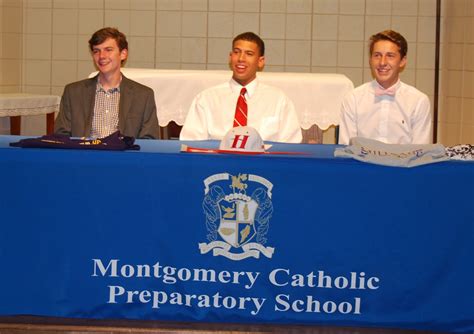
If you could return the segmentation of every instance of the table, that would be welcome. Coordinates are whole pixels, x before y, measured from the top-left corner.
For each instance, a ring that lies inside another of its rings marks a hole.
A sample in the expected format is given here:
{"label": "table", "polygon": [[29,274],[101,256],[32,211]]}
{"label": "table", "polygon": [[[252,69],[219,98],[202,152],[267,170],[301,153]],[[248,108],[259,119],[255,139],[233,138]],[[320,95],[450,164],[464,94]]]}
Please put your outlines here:
{"label": "table", "polygon": [[[474,162],[450,161],[408,169],[371,165],[353,160],[333,157],[334,145],[275,144],[271,150],[296,151],[301,154],[242,156],[238,155],[179,153],[180,141],[139,140],[142,151],[118,152],[12,148],[7,145],[21,137],[0,136],[0,171],[3,176],[0,197],[0,262],[2,266],[0,316],[24,314],[43,316],[98,319],[123,319],[325,325],[400,328],[472,333],[474,329],[474,287],[472,283],[474,246],[473,221]],[[192,142],[193,147],[217,147],[217,142]]]}
{"label": "table", "polygon": [[51,135],[54,131],[54,126],[55,112],[59,111],[60,96],[17,93],[12,93],[10,94],[0,94],[0,117],[10,117],[10,133],[14,135],[21,135],[21,116],[41,115],[46,114],[47,124],[47,133]]}
{"label": "table", "polygon": [[[347,77],[341,74],[311,73],[294,73],[258,72],[258,78],[264,83],[281,88],[292,100],[295,106],[303,131],[305,141],[321,141],[321,132],[310,131],[316,125],[319,129],[326,130],[332,125],[338,125],[340,106],[343,98],[346,93],[353,89],[353,84]],[[127,77],[150,87],[154,90],[158,117],[160,126],[165,127],[171,122],[183,125],[193,98],[200,92],[205,89],[229,80],[232,75],[232,71],[214,70],[172,70],[129,68],[123,68],[122,71]],[[97,71],[90,75],[95,75]]]}

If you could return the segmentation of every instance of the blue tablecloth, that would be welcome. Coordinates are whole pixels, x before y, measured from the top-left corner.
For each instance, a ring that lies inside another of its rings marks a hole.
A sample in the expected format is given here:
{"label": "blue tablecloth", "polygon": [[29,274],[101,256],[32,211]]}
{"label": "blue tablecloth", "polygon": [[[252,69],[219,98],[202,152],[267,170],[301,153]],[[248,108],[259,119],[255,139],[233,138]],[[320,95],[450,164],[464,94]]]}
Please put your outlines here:
{"label": "blue tablecloth", "polygon": [[[313,324],[410,328],[468,333],[474,331],[474,233],[474,163],[451,161],[407,169],[370,165],[348,159],[333,159],[334,145],[273,145],[272,150],[306,152],[302,155],[241,155],[180,153],[178,141],[139,141],[142,151],[118,152],[10,148],[7,144],[21,137],[3,136],[0,140],[1,191],[0,196],[0,260],[1,268],[0,316],[25,314],[56,317],[150,319],[186,321]],[[193,147],[216,147],[216,142],[194,142]]]}

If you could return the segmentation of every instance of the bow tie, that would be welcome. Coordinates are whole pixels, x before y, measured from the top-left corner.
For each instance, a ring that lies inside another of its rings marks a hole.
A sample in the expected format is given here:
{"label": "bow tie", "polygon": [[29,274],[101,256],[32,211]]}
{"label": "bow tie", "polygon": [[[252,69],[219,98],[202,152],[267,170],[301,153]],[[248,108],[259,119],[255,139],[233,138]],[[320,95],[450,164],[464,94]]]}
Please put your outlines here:
{"label": "bow tie", "polygon": [[380,88],[382,87],[377,86],[376,88],[375,86],[375,95],[377,96],[381,96],[385,95],[390,96],[394,96],[396,92],[396,90],[393,86],[386,89]]}

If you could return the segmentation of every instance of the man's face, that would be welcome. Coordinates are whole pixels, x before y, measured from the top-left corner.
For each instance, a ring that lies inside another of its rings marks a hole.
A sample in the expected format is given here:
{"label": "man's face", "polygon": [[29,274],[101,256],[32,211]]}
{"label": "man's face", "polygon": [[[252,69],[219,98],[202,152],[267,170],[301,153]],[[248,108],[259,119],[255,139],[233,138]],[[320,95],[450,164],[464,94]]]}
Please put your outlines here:
{"label": "man's face", "polygon": [[406,64],[406,56],[402,58],[401,57],[398,46],[393,42],[386,40],[380,40],[374,44],[372,53],[369,62],[372,72],[377,82],[384,88],[388,88],[397,82],[399,77],[400,72]]}
{"label": "man's face", "polygon": [[94,62],[97,68],[101,74],[114,74],[120,71],[121,65],[121,61],[126,59],[128,55],[128,50],[124,49],[120,51],[115,39],[109,38],[102,43],[98,45],[93,46],[92,50],[92,54]]}
{"label": "man's face", "polygon": [[229,55],[229,63],[233,73],[233,79],[243,86],[246,85],[256,78],[256,72],[264,67],[265,61],[264,56],[260,56],[260,52],[256,43],[250,41],[238,40],[233,44],[233,48]]}

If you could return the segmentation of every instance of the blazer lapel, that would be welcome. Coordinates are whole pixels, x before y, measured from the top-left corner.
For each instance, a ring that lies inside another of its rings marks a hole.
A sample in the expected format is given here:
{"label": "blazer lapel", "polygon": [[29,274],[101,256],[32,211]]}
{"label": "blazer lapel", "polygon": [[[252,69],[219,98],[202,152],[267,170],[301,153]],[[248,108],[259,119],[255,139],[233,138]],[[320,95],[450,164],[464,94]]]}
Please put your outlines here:
{"label": "blazer lapel", "polygon": [[128,113],[131,109],[133,97],[134,96],[133,91],[133,87],[129,83],[129,79],[122,75],[122,81],[120,85],[120,91],[119,114],[119,129],[123,134],[125,131],[125,126],[127,118]]}
{"label": "blazer lapel", "polygon": [[84,106],[83,111],[84,109],[84,121],[86,132],[86,137],[90,136],[91,129],[92,125],[92,119],[94,110],[97,80],[97,76],[85,81],[85,91],[83,96]]}

